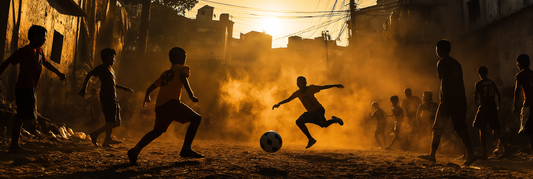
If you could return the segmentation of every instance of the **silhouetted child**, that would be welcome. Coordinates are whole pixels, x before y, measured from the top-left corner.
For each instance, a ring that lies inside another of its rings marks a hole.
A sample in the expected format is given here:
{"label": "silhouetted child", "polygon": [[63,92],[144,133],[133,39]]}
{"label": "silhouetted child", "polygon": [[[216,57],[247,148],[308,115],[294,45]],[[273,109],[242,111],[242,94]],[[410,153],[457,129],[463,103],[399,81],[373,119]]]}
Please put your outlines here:
{"label": "silhouetted child", "polygon": [[432,92],[430,91],[424,91],[423,96],[423,103],[418,106],[416,118],[418,126],[417,129],[419,133],[420,142],[425,143],[430,143],[431,138],[432,134],[432,129],[435,119],[436,112],[438,107],[438,103],[433,102],[432,97]]}
{"label": "silhouetted child", "polygon": [[79,93],[80,96],[84,97],[86,92],[86,87],[88,82],[92,76],[100,77],[99,78],[101,82],[100,95],[99,95],[103,113],[105,118],[106,124],[90,134],[90,136],[94,145],[98,146],[97,140],[100,133],[106,132],[106,136],[102,145],[104,147],[114,147],[110,144],[118,144],[123,142],[111,139],[112,129],[121,125],[120,106],[116,94],[116,88],[122,89],[131,93],[135,93],[132,89],[115,83],[115,75],[114,71],[112,67],[115,62],[116,51],[110,48],[106,48],[101,51],[101,56],[103,63],[92,70],[87,75],[81,89]]}
{"label": "silhouetted child", "polygon": [[[501,103],[501,96],[499,91],[497,87],[493,81],[487,78],[488,70],[485,66],[478,67],[478,74],[481,79],[475,83],[475,92],[474,99],[475,105],[479,106],[476,116],[473,123],[473,127],[479,128],[480,141],[482,148],[482,154],[481,159],[487,159],[487,124],[493,130],[494,134],[498,139],[498,147],[502,147],[501,151],[499,151],[501,154],[495,158],[500,158],[504,157],[509,154],[508,149],[502,134],[501,130],[501,126],[499,122],[498,115],[499,107]],[[496,104],[495,97],[499,98],[498,99],[498,104]]]}
{"label": "silhouetted child", "polygon": [[[525,54],[518,55],[518,57],[516,62],[517,66],[520,71],[515,75],[516,82],[514,94],[514,98],[513,107],[514,112],[520,112],[520,107],[519,101],[520,89],[522,89],[523,99],[522,107],[520,115],[521,117],[521,123],[520,127],[519,134],[525,134],[529,136],[530,147],[533,154],[533,124],[531,112],[533,103],[533,83],[532,85],[533,77],[533,71],[529,69],[530,64],[530,60],[529,56]],[[533,157],[530,159],[533,160]]]}
{"label": "silhouetted child", "polygon": [[392,114],[386,115],[389,116],[394,116],[395,120],[394,124],[391,130],[393,134],[394,134],[390,144],[386,147],[385,148],[386,150],[390,150],[393,144],[398,141],[401,140],[399,136],[401,131],[402,125],[404,118],[404,114],[403,110],[399,105],[398,107],[399,97],[395,95],[391,97],[390,96],[390,100],[392,105]]}
{"label": "silhouetted child", "polygon": [[310,123],[315,124],[324,128],[334,123],[343,124],[343,120],[333,115],[331,120],[326,120],[325,116],[325,110],[323,106],[319,103],[314,94],[322,90],[327,89],[334,87],[340,88],[344,88],[344,86],[340,84],[328,85],[321,86],[317,85],[311,85],[307,86],[307,82],[305,77],[299,76],[297,79],[297,85],[299,88],[299,90],[295,91],[291,96],[274,105],[271,109],[277,108],[281,105],[285,103],[289,102],[298,97],[307,111],[302,114],[296,121],[297,125],[303,133],[307,136],[308,140],[308,144],[305,148],[309,148],[315,144],[316,140],[311,136],[305,123]]}
{"label": "silhouetted child", "polygon": [[32,25],[28,31],[28,37],[30,43],[14,52],[11,56],[2,63],[0,67],[0,74],[2,74],[8,66],[10,64],[15,65],[19,64],[19,72],[17,81],[15,87],[15,94],[17,109],[16,119],[13,122],[11,142],[8,153],[18,153],[27,151],[19,146],[19,139],[23,123],[27,120],[33,120],[37,119],[36,90],[41,75],[42,67],[43,65],[49,70],[53,72],[63,80],[65,79],[65,75],[57,70],[47,59],[44,55],[42,47],[46,40],[46,35],[47,31],[44,27],[36,25]]}
{"label": "silhouetted child", "polygon": [[92,87],[90,94],[90,96],[87,101],[89,105],[89,115],[91,119],[86,121],[87,127],[94,127],[100,120],[101,110],[102,112],[99,96],[98,98],[98,93],[97,89],[93,88]]}
{"label": "silhouetted child", "polygon": [[400,107],[404,109],[404,113],[407,120],[406,123],[407,123],[407,127],[405,133],[408,134],[404,136],[408,136],[410,137],[405,137],[404,140],[405,141],[407,145],[411,145],[416,146],[418,142],[416,139],[418,134],[416,116],[418,106],[422,103],[419,97],[418,96],[414,96],[412,95],[412,91],[409,87],[404,90],[405,98],[401,102]]}
{"label": "silhouetted child", "polygon": [[421,155],[417,157],[433,162],[437,162],[435,156],[441,141],[441,137],[445,131],[448,121],[451,119],[456,134],[460,137],[466,152],[466,159],[462,166],[468,166],[477,160],[476,156],[474,155],[469,135],[467,130],[466,119],[467,105],[464,85],[462,68],[460,63],[449,55],[451,48],[451,43],[446,40],[440,40],[436,46],[437,57],[441,57],[437,63],[437,70],[441,85],[440,90],[440,102],[433,127],[433,133],[430,153],[426,155]]}
{"label": "silhouetted child", "polygon": [[184,87],[190,99],[194,102],[198,102],[198,100],[190,87],[188,78],[190,74],[190,67],[185,65],[186,59],[186,53],[182,48],[174,47],[169,51],[169,58],[172,65],[170,69],[163,72],[161,75],[147,90],[143,106],[144,106],[151,101],[150,95],[154,89],[161,88],[157,97],[155,112],[156,114],[156,119],[154,129],[146,134],[144,136],[137,144],[134,148],[130,149],[127,153],[131,165],[136,165],[138,156],[141,151],[144,147],[167,131],[170,124],[174,121],[184,124],[190,122],[180,154],[181,157],[200,158],[204,158],[205,156],[192,150],[191,146],[196,134],[198,128],[201,122],[201,116],[185,104],[180,101],[181,99],[182,88]]}
{"label": "silhouetted child", "polygon": [[[374,137],[376,141],[380,147],[384,147],[384,143],[386,142],[385,138],[386,118],[384,111],[380,108],[378,103],[376,102],[374,102],[370,105],[376,110],[372,113],[371,117],[374,118],[376,118],[377,124]],[[383,143],[381,142],[382,140],[383,142]],[[381,141],[380,139],[381,137]]]}

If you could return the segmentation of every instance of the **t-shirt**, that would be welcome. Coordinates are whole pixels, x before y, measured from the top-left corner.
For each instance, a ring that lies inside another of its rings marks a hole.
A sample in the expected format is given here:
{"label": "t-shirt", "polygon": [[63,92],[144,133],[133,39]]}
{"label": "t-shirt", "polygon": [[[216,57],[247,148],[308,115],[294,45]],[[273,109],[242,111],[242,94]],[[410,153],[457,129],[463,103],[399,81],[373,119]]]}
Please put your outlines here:
{"label": "t-shirt", "polygon": [[100,101],[116,100],[116,91],[115,74],[113,68],[109,65],[101,64],[94,69],[88,74],[93,75],[99,78],[101,82],[100,97]]}
{"label": "t-shirt", "polygon": [[480,98],[479,101],[482,106],[496,106],[495,96],[497,89],[497,88],[494,82],[488,79],[482,79],[484,80],[480,80],[475,83],[476,95],[479,95]]}
{"label": "t-shirt", "polygon": [[178,64],[174,64],[170,69],[165,71],[161,75],[153,84],[154,85],[160,87],[160,90],[157,99],[156,103],[156,107],[161,105],[167,102],[172,99],[181,100],[181,96],[182,90],[183,85],[181,79],[181,75],[185,75],[188,78],[190,74],[190,70],[189,66],[182,65]]}
{"label": "t-shirt", "polygon": [[462,107],[466,108],[466,97],[464,84],[463,77],[462,67],[458,61],[450,57],[443,57],[437,64],[438,74],[441,83],[440,86],[440,103],[444,105],[448,105],[453,106]]}
{"label": "t-shirt", "polygon": [[523,106],[532,106],[533,102],[533,71],[532,71],[529,69],[525,69],[521,71],[515,76],[518,86],[522,88],[523,94],[524,99]]}
{"label": "t-shirt", "polygon": [[308,112],[313,112],[322,106],[318,101],[314,95],[314,94],[319,92],[320,90],[321,89],[317,86],[313,85],[308,85],[304,93],[300,90],[295,91],[292,96],[297,97],[298,97],[301,102],[305,108]]}
{"label": "t-shirt", "polygon": [[404,113],[402,108],[399,106],[394,106],[396,107],[392,107],[392,112],[395,118],[395,121],[402,122],[403,122],[404,117]]}
{"label": "t-shirt", "polygon": [[419,120],[419,124],[425,125],[429,125],[434,123],[436,112],[438,108],[438,104],[434,102],[427,102],[420,104],[418,108],[418,113],[420,113]]}
{"label": "t-shirt", "polygon": [[401,105],[400,105],[406,112],[406,116],[410,118],[412,118],[416,117],[416,112],[418,107],[421,103],[421,101],[419,97],[415,96],[410,96],[410,97],[403,99]]}
{"label": "t-shirt", "polygon": [[41,74],[42,68],[42,64],[48,60],[44,57],[43,52],[41,47],[34,47],[27,45],[24,47],[19,49],[12,55],[15,59],[12,63],[13,65],[20,64],[20,69],[18,78],[17,82],[15,86],[16,89],[25,88],[36,88],[38,84]]}

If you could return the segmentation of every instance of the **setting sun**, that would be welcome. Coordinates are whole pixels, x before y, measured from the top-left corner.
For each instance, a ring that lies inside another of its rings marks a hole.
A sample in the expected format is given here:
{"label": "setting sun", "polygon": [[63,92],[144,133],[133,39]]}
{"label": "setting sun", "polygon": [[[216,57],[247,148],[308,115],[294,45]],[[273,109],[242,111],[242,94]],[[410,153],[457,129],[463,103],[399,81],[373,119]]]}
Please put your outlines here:
{"label": "setting sun", "polygon": [[277,34],[282,30],[280,28],[282,27],[280,19],[271,17],[266,17],[268,18],[262,19],[262,30],[263,30],[268,34],[275,36],[281,34]]}

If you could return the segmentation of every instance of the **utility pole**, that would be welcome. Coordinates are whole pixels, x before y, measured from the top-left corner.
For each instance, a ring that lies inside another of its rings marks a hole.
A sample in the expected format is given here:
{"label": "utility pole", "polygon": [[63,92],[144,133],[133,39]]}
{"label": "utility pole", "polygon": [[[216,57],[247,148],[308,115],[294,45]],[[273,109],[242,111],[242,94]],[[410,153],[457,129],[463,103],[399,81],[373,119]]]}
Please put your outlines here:
{"label": "utility pole", "polygon": [[356,22],[356,9],[357,5],[355,4],[355,0],[350,0],[350,30],[349,45],[352,52],[355,50],[355,44]]}

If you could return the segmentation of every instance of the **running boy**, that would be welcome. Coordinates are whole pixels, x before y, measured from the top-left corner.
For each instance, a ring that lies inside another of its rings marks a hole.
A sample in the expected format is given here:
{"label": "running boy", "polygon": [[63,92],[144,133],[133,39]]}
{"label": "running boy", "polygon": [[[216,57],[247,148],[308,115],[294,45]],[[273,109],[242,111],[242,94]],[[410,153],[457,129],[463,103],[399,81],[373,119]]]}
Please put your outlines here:
{"label": "running boy", "polygon": [[110,144],[118,144],[123,142],[111,139],[112,129],[121,125],[120,108],[118,100],[116,94],[116,88],[122,89],[131,93],[135,93],[132,89],[115,83],[115,75],[114,71],[112,67],[115,62],[116,51],[110,48],[106,48],[101,51],[101,56],[103,63],[92,70],[87,75],[81,89],[79,93],[80,96],[84,97],[86,92],[86,87],[89,80],[92,76],[100,77],[99,78],[101,82],[100,95],[99,95],[103,113],[105,118],[106,124],[90,134],[90,136],[94,145],[98,146],[97,140],[99,135],[103,132],[106,132],[106,136],[104,141],[102,145],[104,147],[114,147]]}
{"label": "running boy", "polygon": [[[478,67],[478,74],[481,79],[475,83],[475,90],[474,100],[476,106],[479,106],[476,116],[473,123],[473,127],[479,128],[480,141],[482,148],[482,154],[481,159],[487,159],[487,133],[486,129],[488,124],[498,139],[498,147],[502,147],[500,156],[496,156],[496,158],[504,157],[510,153],[506,150],[508,149],[503,137],[501,130],[501,126],[498,119],[498,115],[499,107],[501,103],[501,97],[500,93],[498,89],[493,81],[487,78],[488,70],[485,66]],[[495,97],[499,98],[498,99],[498,104],[496,104]]]}
{"label": "running boy", "polygon": [[[533,121],[529,119],[533,116],[531,113],[531,107],[533,104],[533,84],[531,83],[533,80],[533,71],[529,69],[530,64],[530,60],[529,56],[525,54],[522,54],[518,56],[516,63],[519,70],[515,77],[516,81],[515,87],[513,107],[514,112],[520,112],[519,105],[519,101],[520,89],[522,89],[523,98],[524,100],[522,104],[521,115],[521,126],[519,132],[521,134],[527,134],[529,137],[530,147],[533,153]],[[533,160],[533,156],[531,159]]]}
{"label": "running boy", "polygon": [[49,70],[53,72],[63,80],[65,79],[65,74],[60,72],[48,61],[43,52],[42,47],[46,40],[46,35],[47,31],[44,27],[36,25],[32,25],[28,31],[28,38],[31,42],[24,47],[17,50],[7,59],[0,65],[0,76],[10,64],[15,65],[20,64],[20,69],[17,81],[15,87],[15,94],[17,109],[16,119],[13,123],[12,132],[12,138],[8,153],[18,153],[26,151],[19,146],[19,139],[22,126],[26,120],[33,120],[37,119],[36,90],[41,75],[42,67],[43,65]]}
{"label": "running boy", "polygon": [[[380,147],[384,147],[385,140],[385,136],[386,120],[384,111],[380,108],[378,103],[376,102],[374,102],[370,105],[376,110],[372,113],[371,117],[374,118],[376,118],[377,122],[377,126],[376,128],[374,137]],[[383,143],[381,142],[382,140],[383,142]],[[381,141],[380,139],[381,136]]]}
{"label": "running boy", "polygon": [[334,123],[339,123],[342,127],[343,123],[342,119],[332,115],[332,119],[326,121],[325,114],[325,110],[321,104],[319,103],[314,94],[324,89],[328,89],[334,87],[340,88],[344,88],[344,86],[340,84],[328,85],[321,86],[317,85],[311,85],[307,86],[307,82],[305,77],[299,76],[297,79],[297,85],[299,88],[299,90],[295,91],[291,96],[274,105],[271,110],[273,110],[283,104],[291,101],[296,98],[299,98],[301,102],[307,111],[302,114],[296,121],[297,125],[303,133],[307,136],[308,140],[308,144],[305,148],[309,148],[315,144],[316,140],[311,136],[305,123],[312,123],[322,127],[327,127]]}
{"label": "running boy", "polygon": [[404,114],[403,110],[399,105],[398,107],[399,97],[395,95],[396,96],[392,96],[390,99],[392,106],[392,114],[386,115],[389,116],[394,116],[395,118],[395,120],[393,128],[391,129],[392,133],[394,133],[393,139],[392,139],[390,144],[386,147],[385,146],[385,150],[390,150],[392,146],[396,141],[400,140],[399,134],[401,130],[403,121],[404,119]]}
{"label": "running boy", "polygon": [[170,69],[165,71],[161,75],[147,90],[143,106],[152,101],[150,97],[151,92],[159,87],[161,88],[157,97],[155,110],[156,116],[155,124],[153,130],[144,135],[144,137],[138,142],[134,148],[130,149],[127,153],[131,165],[136,165],[138,156],[142,149],[165,132],[166,132],[170,124],[174,121],[184,124],[190,122],[180,154],[181,157],[200,158],[204,158],[205,156],[192,150],[191,146],[196,134],[198,128],[201,122],[201,116],[188,106],[181,102],[181,97],[182,87],[186,90],[190,99],[194,102],[198,102],[189,84],[188,78],[190,74],[190,67],[185,65],[186,59],[186,53],[182,48],[174,47],[169,51],[169,58],[172,65]]}

